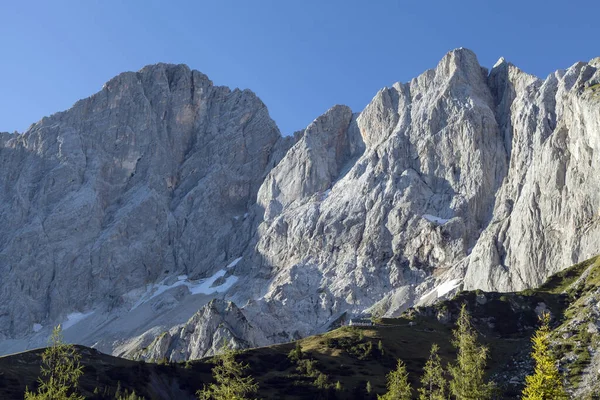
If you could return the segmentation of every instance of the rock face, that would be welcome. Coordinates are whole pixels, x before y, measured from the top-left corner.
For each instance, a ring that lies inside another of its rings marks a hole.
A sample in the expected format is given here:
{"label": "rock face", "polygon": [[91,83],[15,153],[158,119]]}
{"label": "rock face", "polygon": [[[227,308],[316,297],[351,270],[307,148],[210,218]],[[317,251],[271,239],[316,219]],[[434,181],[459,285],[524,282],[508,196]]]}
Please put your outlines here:
{"label": "rock face", "polygon": [[140,354],[122,354],[127,357],[151,360],[160,360],[167,358],[171,361],[184,361],[190,359],[196,359],[217,354],[226,346],[233,349],[244,349],[269,344],[264,335],[249,323],[242,312],[234,303],[221,300],[213,300],[192,316],[187,323],[180,327],[175,327],[160,335]]}
{"label": "rock face", "polygon": [[600,58],[588,63],[577,63],[565,71],[557,71],[543,81],[525,74],[503,60],[495,66],[490,75],[490,86],[496,95],[500,128],[504,133],[510,168],[502,186],[496,195],[493,217],[466,262],[466,287],[488,290],[504,290],[519,289],[540,284],[548,275],[568,265],[590,257],[600,252],[600,183],[598,172],[600,168],[600,92],[597,85],[600,81]]}
{"label": "rock face", "polygon": [[[345,312],[394,315],[411,305],[431,302],[462,287],[492,290],[515,290],[540,283],[549,274],[600,252],[600,159],[600,59],[576,64],[541,81],[501,59],[488,74],[469,49],[452,50],[432,69],[409,82],[382,89],[362,112],[354,113],[346,106],[335,106],[294,137],[282,137],[261,101],[253,93],[214,86],[205,76],[186,67],[160,64],[117,76],[102,91],[65,112],[45,118],[21,135],[0,134],[0,228],[0,302],[0,332],[6,340],[0,344],[2,352],[38,344],[52,324],[67,320],[67,338],[111,352],[146,358],[192,359],[213,353],[223,337],[242,347],[288,340],[324,330]],[[214,297],[221,299],[202,308]]]}
{"label": "rock face", "polygon": [[109,81],[98,94],[75,104],[72,109],[41,120],[22,135],[2,136],[0,151],[0,222],[5,229],[0,229],[0,330],[3,337],[19,336],[31,331],[34,324],[60,320],[69,312],[108,311],[123,304],[125,293],[171,275],[186,274],[193,278],[203,278],[243,249],[245,243],[236,238],[248,235],[249,224],[241,217],[255,201],[257,191],[273,161],[272,154],[282,139],[264,104],[251,92],[217,87],[205,76],[184,66],[158,64],[134,73],[124,73]]}

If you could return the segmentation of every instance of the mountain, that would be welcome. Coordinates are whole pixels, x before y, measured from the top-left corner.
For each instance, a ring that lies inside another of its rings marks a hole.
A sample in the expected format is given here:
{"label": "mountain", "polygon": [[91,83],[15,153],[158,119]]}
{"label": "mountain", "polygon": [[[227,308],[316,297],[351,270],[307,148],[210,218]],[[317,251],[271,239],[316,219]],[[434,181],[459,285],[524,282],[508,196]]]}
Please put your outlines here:
{"label": "mountain", "polygon": [[159,64],[117,76],[90,98],[77,102],[71,109],[43,119],[23,134],[0,134],[0,350],[3,354],[42,345],[52,326],[62,322],[67,339],[115,355],[144,359],[201,357],[213,354],[224,337],[241,348],[288,341],[324,331],[345,315],[366,313],[392,317],[414,305],[427,305],[462,288],[505,292],[537,286],[553,273],[597,254],[600,248],[600,182],[597,178],[600,144],[600,58],[555,72],[543,80],[525,73],[502,58],[489,72],[480,65],[473,51],[460,48],[447,53],[437,66],[408,82],[380,90],[360,113],[336,105],[292,137],[282,137],[262,102],[253,93],[214,86],[207,77],[182,65]]}
{"label": "mountain", "polygon": [[[398,319],[377,319],[377,325],[368,327],[344,327],[289,343],[247,350],[235,356],[250,366],[248,372],[259,384],[258,398],[312,399],[317,398],[344,399],[371,399],[386,392],[386,374],[396,367],[397,358],[401,358],[406,364],[412,386],[417,387],[432,344],[438,343],[443,364],[455,361],[456,355],[451,343],[453,329],[462,304],[466,304],[481,342],[490,347],[486,376],[496,382],[498,399],[519,399],[525,376],[533,372],[530,338],[536,329],[539,314],[543,311],[552,313],[551,348],[558,356],[560,370],[565,378],[567,389],[573,398],[593,399],[600,389],[597,371],[600,360],[600,342],[597,338],[600,294],[600,257],[595,257],[554,275],[539,288],[506,293],[476,291],[462,292],[453,298],[430,306],[409,309]],[[118,386],[124,390],[133,391],[147,398],[176,399],[193,399],[195,391],[211,381],[212,358],[178,363],[132,361],[106,355],[92,349],[79,347],[85,371],[79,387],[89,399],[113,399]],[[0,358],[0,398],[19,399],[27,386],[34,387],[39,372],[40,349]],[[302,362],[293,361],[287,355],[300,345]],[[320,388],[316,385],[316,376],[325,373],[327,385]],[[312,365],[310,374],[302,367],[303,363]],[[373,394],[366,393],[367,382],[371,383]],[[340,382],[342,390],[334,390],[335,382]]]}

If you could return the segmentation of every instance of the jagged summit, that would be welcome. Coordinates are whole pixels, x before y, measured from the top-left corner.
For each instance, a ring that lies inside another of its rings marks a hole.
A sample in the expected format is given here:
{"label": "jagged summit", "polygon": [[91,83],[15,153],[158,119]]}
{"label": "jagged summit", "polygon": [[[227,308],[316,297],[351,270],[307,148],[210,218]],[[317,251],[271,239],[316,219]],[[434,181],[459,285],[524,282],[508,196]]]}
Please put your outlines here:
{"label": "jagged summit", "polygon": [[[72,109],[44,118],[21,135],[0,135],[0,351],[7,352],[42,344],[53,324],[64,323],[66,339],[132,357],[166,331],[174,341],[164,348],[189,351],[198,358],[211,349],[210,343],[188,342],[202,339],[178,330],[184,327],[209,339],[227,335],[248,346],[285,341],[327,329],[340,315],[370,313],[395,315],[411,305],[435,301],[461,287],[511,291],[538,284],[555,271],[597,253],[600,246],[598,158],[600,132],[597,87],[600,75],[594,63],[581,63],[540,80],[504,62],[485,72],[470,49],[456,49],[445,55],[436,67],[409,81],[380,90],[362,112],[354,112],[345,106],[334,106],[293,137],[282,137],[264,104],[253,93],[213,85],[206,76],[183,65],[157,64],[115,77],[99,93],[76,103]],[[189,320],[214,298],[236,305]]]}

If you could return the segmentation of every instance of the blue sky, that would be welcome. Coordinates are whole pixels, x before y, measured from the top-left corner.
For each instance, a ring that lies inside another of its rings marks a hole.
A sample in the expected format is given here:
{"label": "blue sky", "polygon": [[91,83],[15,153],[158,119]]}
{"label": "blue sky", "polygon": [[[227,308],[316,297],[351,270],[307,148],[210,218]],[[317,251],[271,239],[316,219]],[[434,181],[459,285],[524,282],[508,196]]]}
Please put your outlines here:
{"label": "blue sky", "polygon": [[256,0],[170,1],[136,0],[10,1],[0,2],[0,131],[22,131],[42,117],[68,108],[76,101],[100,90],[102,84],[118,73],[158,62],[184,63],[208,75],[216,84],[251,89],[259,95],[285,135],[301,129],[334,104],[346,104],[356,111],[361,111],[379,89],[399,81],[407,81],[436,64],[447,51],[459,47],[474,49],[482,66],[491,67],[501,55],[526,71],[543,77],[554,70],[599,56],[598,28],[599,0],[543,1],[538,0],[472,1],[418,1]]}

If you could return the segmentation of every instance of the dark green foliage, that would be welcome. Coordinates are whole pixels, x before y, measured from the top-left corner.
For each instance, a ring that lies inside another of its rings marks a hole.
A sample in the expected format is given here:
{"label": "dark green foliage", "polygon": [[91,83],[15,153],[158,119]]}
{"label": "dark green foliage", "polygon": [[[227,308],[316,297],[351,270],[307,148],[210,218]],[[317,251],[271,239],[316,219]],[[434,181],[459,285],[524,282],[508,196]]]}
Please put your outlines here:
{"label": "dark green foliage", "polygon": [[319,371],[317,365],[317,361],[310,359],[301,359],[303,360],[298,360],[296,369],[299,374],[304,375],[310,377],[317,377]]}
{"label": "dark green foliage", "polygon": [[235,353],[231,350],[227,350],[221,355],[215,358],[216,366],[212,369],[214,382],[208,385],[205,385],[203,389],[198,391],[197,394],[200,400],[243,400],[255,394],[258,390],[258,386],[252,377],[247,375],[248,365],[235,361]]}
{"label": "dark green foliage", "polygon": [[439,352],[439,347],[437,344],[433,344],[431,349],[430,356],[423,369],[423,374],[421,380],[422,387],[419,390],[419,400],[446,400],[446,389],[448,384],[444,376],[444,372],[438,352]]}
{"label": "dark green foliage", "polygon": [[333,349],[338,349],[346,351],[351,356],[360,360],[364,360],[371,359],[373,355],[373,343],[369,340],[365,340],[364,334],[353,334],[349,337],[335,338],[330,338],[326,339],[326,346]]}
{"label": "dark green foliage", "polygon": [[42,359],[41,376],[38,381],[39,385],[37,392],[30,392],[26,389],[25,400],[83,400],[83,397],[77,393],[78,382],[83,372],[83,368],[80,363],[81,356],[73,346],[64,343],[61,326],[59,325],[54,329],[49,341],[49,346],[42,355]]}
{"label": "dark green foliage", "polygon": [[378,400],[411,400],[412,396],[412,389],[408,379],[408,375],[405,364],[399,359],[396,369],[390,372],[387,376],[387,392],[382,396],[378,396]]}
{"label": "dark green foliage", "polygon": [[457,352],[457,358],[456,362],[449,366],[449,371],[452,378],[450,385],[451,394],[458,400],[485,400],[491,398],[493,385],[484,381],[484,376],[486,363],[488,356],[488,348],[477,343],[477,336],[478,336],[471,323],[471,319],[464,303],[461,308],[460,315],[457,321],[457,328],[453,331],[454,339],[453,343]]}
{"label": "dark green foliage", "polygon": [[303,356],[302,348],[299,342],[296,342],[295,348],[293,349],[289,352],[288,357],[291,361],[296,362],[304,357]]}

